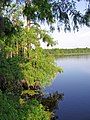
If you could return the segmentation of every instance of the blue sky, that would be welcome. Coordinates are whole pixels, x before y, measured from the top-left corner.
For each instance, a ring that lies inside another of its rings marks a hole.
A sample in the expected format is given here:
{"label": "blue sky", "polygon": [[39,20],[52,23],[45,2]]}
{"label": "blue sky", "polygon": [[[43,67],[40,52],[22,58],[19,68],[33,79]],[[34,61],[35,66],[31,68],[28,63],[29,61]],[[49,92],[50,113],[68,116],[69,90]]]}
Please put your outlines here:
{"label": "blue sky", "polygon": [[[56,46],[53,47],[58,48],[82,48],[89,47],[90,49],[90,26],[89,28],[84,26],[85,27],[80,28],[79,31],[80,32],[75,32],[74,34],[73,30],[71,33],[65,33],[64,31],[58,32],[57,30],[52,33],[52,36],[57,43]],[[83,0],[80,2],[78,2],[77,7],[77,9],[81,11],[83,13],[85,13],[85,7],[86,9],[88,5],[87,2],[86,2]],[[42,44],[43,47],[46,48],[45,44]],[[45,25],[44,28],[47,28]]]}

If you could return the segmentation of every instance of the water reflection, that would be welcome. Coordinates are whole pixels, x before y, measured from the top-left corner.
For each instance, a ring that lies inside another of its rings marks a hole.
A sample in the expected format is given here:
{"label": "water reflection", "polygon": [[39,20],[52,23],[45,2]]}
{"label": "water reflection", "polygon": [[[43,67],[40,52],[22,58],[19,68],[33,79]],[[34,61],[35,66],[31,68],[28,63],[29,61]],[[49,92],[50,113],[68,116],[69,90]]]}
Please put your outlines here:
{"label": "water reflection", "polygon": [[[28,90],[24,92],[21,96],[21,98],[28,101],[28,100],[32,100],[35,99],[39,101],[44,107],[46,111],[51,111],[49,112],[53,113],[51,119],[51,120],[55,120],[59,117],[55,114],[54,110],[57,109],[58,109],[57,105],[58,107],[58,101],[59,103],[62,99],[63,101],[64,95],[64,93],[60,93],[57,91],[53,93],[45,94],[40,91],[37,91],[37,94],[36,91],[31,92],[33,91],[30,92],[30,89],[28,92]],[[34,94],[31,94],[32,93]]]}
{"label": "water reflection", "polygon": [[60,92],[64,92],[64,100],[62,102],[58,101],[58,108],[55,108],[55,112],[58,117],[57,120],[90,120],[90,57],[89,55],[87,56],[77,56],[65,57],[57,59],[57,61],[56,61],[58,66],[62,66],[64,70],[65,71],[61,74],[58,74],[52,83],[52,85],[47,87],[46,87],[45,91],[49,93],[52,93],[56,91]]}
{"label": "water reflection", "polygon": [[46,96],[42,98],[42,99],[41,103],[47,108],[45,109],[49,109],[49,111],[52,111],[57,107],[58,101],[63,100],[64,94],[65,93],[58,93],[58,91],[54,92],[56,93],[49,94],[46,98]]}
{"label": "water reflection", "polygon": [[64,95],[64,93],[60,93],[57,91],[55,92],[51,94],[51,93],[48,95],[42,98],[41,102],[42,104],[45,108],[45,109],[51,111],[49,112],[53,112],[51,120],[55,120],[59,117],[55,114],[54,109],[58,109],[58,101],[59,103],[62,99],[63,101]]}

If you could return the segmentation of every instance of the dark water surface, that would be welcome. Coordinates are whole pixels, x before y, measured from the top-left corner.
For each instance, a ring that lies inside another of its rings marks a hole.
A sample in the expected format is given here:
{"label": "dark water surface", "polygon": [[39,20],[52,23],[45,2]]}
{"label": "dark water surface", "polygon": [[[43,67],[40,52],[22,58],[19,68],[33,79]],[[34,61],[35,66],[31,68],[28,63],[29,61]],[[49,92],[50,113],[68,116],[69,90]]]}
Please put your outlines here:
{"label": "dark water surface", "polygon": [[61,93],[62,92],[64,93],[64,97],[63,101],[59,101],[58,104],[58,105],[55,111],[56,111],[56,115],[58,116],[58,120],[90,120],[90,56],[81,56],[75,57],[75,56],[73,57],[69,57],[61,58],[57,59],[57,65],[63,67],[64,71],[63,73],[57,75],[55,79],[53,81],[51,86],[46,87],[45,91],[49,93],[53,93],[53,92],[57,91]]}

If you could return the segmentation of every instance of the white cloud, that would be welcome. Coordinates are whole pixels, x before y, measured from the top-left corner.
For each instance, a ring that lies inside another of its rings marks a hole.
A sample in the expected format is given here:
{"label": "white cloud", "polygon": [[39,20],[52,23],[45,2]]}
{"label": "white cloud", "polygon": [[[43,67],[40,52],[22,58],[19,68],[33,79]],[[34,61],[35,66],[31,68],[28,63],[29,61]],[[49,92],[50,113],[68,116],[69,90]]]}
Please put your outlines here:
{"label": "white cloud", "polygon": [[54,38],[58,43],[55,47],[64,48],[75,48],[86,47],[90,47],[90,28],[84,27],[82,28],[81,28],[79,32],[73,33],[75,32],[68,33],[64,33],[62,30],[59,34],[56,30],[52,35]]}

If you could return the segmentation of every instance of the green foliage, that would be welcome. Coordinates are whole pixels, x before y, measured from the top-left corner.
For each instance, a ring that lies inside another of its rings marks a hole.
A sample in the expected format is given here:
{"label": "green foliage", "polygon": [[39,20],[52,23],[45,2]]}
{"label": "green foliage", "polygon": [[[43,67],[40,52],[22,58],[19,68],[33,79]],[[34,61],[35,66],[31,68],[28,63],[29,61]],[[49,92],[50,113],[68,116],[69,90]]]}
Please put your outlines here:
{"label": "green foliage", "polygon": [[[36,100],[35,99],[26,101],[23,99],[21,99],[21,95],[26,91],[22,91],[21,85],[20,81],[23,79],[27,81],[28,85],[34,85],[38,81],[40,85],[40,87],[45,86],[49,83],[51,83],[51,79],[53,79],[57,72],[61,72],[62,69],[57,67],[55,64],[54,57],[49,54],[44,52],[44,51],[40,46],[40,42],[46,42],[48,47],[50,44],[51,46],[55,44],[50,36],[47,31],[41,29],[39,25],[33,25],[29,28],[22,28],[21,22],[19,20],[19,14],[20,12],[22,16],[22,12],[19,8],[17,13],[15,9],[19,7],[17,6],[11,5],[9,9],[6,8],[6,12],[9,15],[8,10],[10,10],[9,12],[13,12],[12,13],[10,20],[8,17],[10,16],[5,15],[5,11],[3,12],[3,16],[0,20],[2,26],[0,29],[0,74],[7,84],[5,87],[5,92],[3,89],[3,94],[0,90],[0,120],[6,120],[4,119],[11,120],[50,120],[51,114],[50,112],[46,111],[45,110],[43,106]],[[47,17],[47,21],[53,22],[48,17],[50,17],[49,13],[48,8],[52,8],[51,7],[50,3],[42,14],[42,7],[36,2],[35,6],[30,6],[31,12],[29,13],[33,13],[36,9],[40,10],[38,14],[40,15],[37,17],[43,20],[45,16],[46,17]],[[36,91],[28,91],[29,95],[36,94]],[[42,5],[47,5],[48,1],[44,0],[44,4],[41,0],[40,2],[42,2]],[[2,85],[3,85],[1,81],[2,79],[0,77],[0,89]],[[46,14],[43,13],[46,12]]]}
{"label": "green foliage", "polygon": [[[88,20],[87,21],[88,17],[89,16],[84,15],[84,14],[77,10],[76,6],[76,2],[78,5],[78,1],[68,0],[70,1],[57,0],[59,1],[55,0],[33,0],[29,2],[27,0],[25,6],[23,13],[27,16],[28,20],[30,20],[36,22],[40,21],[41,22],[47,22],[49,26],[50,24],[50,29],[53,31],[55,29],[53,25],[53,23],[57,23],[57,27],[58,31],[60,31],[63,25],[64,29],[65,33],[68,29],[68,31],[71,31],[72,27],[74,31],[76,30],[78,31],[80,26],[82,25],[86,25],[89,27],[90,25],[87,25]],[[71,22],[72,20],[73,25],[73,27],[71,23]],[[90,11],[89,12],[90,14]]]}
{"label": "green foliage", "polygon": [[[84,16],[85,22],[86,22],[86,26],[90,27],[90,8],[88,8]],[[90,4],[90,2],[88,3]],[[90,5],[89,5],[89,6],[90,6]]]}
{"label": "green foliage", "polygon": [[6,79],[7,77],[7,81],[8,79],[11,80],[13,79],[12,71],[11,71],[9,63],[7,61],[1,52],[0,53],[0,74],[4,76]]}
{"label": "green foliage", "polygon": [[20,102],[21,100],[20,100],[14,96],[6,95],[7,94],[2,94],[1,90],[0,92],[0,120],[13,120],[11,119],[16,120],[50,120],[51,115],[50,112],[46,111],[44,111],[44,107],[40,104],[39,103],[37,100],[34,100],[26,102],[22,100],[22,103]]}
{"label": "green foliage", "polygon": [[23,65],[24,69],[23,70],[23,74],[24,74],[26,79],[29,79],[29,83],[33,84],[35,81],[40,81],[40,84],[44,86],[48,83],[50,83],[53,78],[57,72],[58,72],[60,68],[59,68],[55,66],[53,57],[50,56],[46,54],[45,55],[42,49],[37,49],[39,50],[33,51],[33,55],[34,59],[32,59],[28,62]]}
{"label": "green foliage", "polygon": [[[84,14],[77,10],[76,3],[80,2],[82,0],[69,0],[65,1],[61,0],[31,0],[30,1],[26,0],[16,0],[16,3],[19,5],[17,6],[21,5],[22,7],[24,3],[26,5],[22,8],[21,6],[23,12],[22,13],[23,14],[26,16],[27,16],[27,20],[33,21],[35,23],[39,21],[42,22],[47,22],[51,29],[53,28],[53,23],[57,23],[57,28],[60,32],[62,26],[64,26],[65,33],[67,29],[68,30],[70,31],[72,27],[73,27],[73,30],[77,30],[78,32],[78,30],[81,25],[85,25],[89,27],[90,27],[88,20],[89,20],[88,17],[87,13],[88,9],[89,8],[84,9],[86,10],[86,13]],[[0,3],[0,13],[3,14],[2,10],[4,9],[5,11],[5,5],[6,7],[10,6],[11,7],[10,3],[15,2],[14,0],[10,1],[12,0],[1,0]],[[18,11],[20,12],[17,12],[17,15],[15,13],[16,17],[18,14],[19,17],[19,14],[18,13],[22,14],[20,13],[22,12]],[[71,22],[71,21],[73,22],[73,26],[72,26]],[[84,1],[87,2],[90,1],[88,0]],[[16,7],[16,10],[14,9],[14,13],[17,9]],[[90,15],[90,11],[89,9],[89,13]],[[13,8],[15,7],[11,8],[13,9]]]}
{"label": "green foliage", "polygon": [[31,4],[31,2],[26,4],[24,11],[24,13],[28,18],[29,20],[33,20],[34,21],[38,20],[42,21],[42,22],[46,20],[48,23],[53,23],[54,22],[53,19],[52,11],[52,7],[51,3],[48,2],[48,0],[33,0]]}
{"label": "green foliage", "polygon": [[21,69],[19,65],[20,63],[20,58],[18,57],[13,57],[11,60],[10,58],[6,59],[3,55],[4,54],[0,53],[0,59],[1,57],[0,62],[0,74],[4,76],[7,80],[11,81],[15,80],[19,80],[22,79],[23,74],[22,76],[21,72]]}
{"label": "green foliage", "polygon": [[[44,38],[46,40],[43,42],[47,42],[47,44],[52,44],[54,43],[46,31],[41,30],[40,28],[36,26],[32,26],[30,29],[26,28],[21,29],[15,34],[13,34],[9,36],[4,36],[0,38],[0,44],[1,42],[0,51],[0,75],[4,76],[4,77],[8,84],[7,86],[6,93],[2,94],[0,90],[0,119],[3,120],[7,119],[8,120],[13,120],[11,119],[18,120],[50,120],[51,114],[50,112],[46,111],[45,110],[43,106],[37,101],[36,100],[24,101],[24,99],[21,99],[20,96],[23,93],[25,93],[25,91],[23,92],[18,83],[20,83],[19,81],[23,79],[25,79],[29,85],[36,85],[34,84],[38,81],[40,84],[40,86],[45,86],[49,83],[51,83],[51,79],[53,79],[56,74],[56,73],[61,71],[61,68],[59,68],[55,65],[54,60],[54,58],[49,54],[44,52],[44,51],[40,46],[40,39],[42,42]],[[36,91],[30,91],[27,93],[31,95],[36,94]]]}
{"label": "green foliage", "polygon": [[64,56],[73,55],[83,55],[90,54],[90,48],[89,48],[85,47],[87,48],[82,48],[68,49],[57,49],[59,48],[55,49],[46,49],[45,52],[55,56],[56,57]]}
{"label": "green foliage", "polygon": [[53,78],[58,71],[61,71],[61,69],[56,66],[54,62],[54,58],[50,55],[45,53],[43,49],[40,46],[40,40],[47,42],[48,45],[53,45],[54,43],[52,38],[48,35],[46,31],[42,30],[37,26],[32,26],[30,29],[26,28],[20,30],[17,34],[13,34],[10,36],[6,36],[1,39],[1,44],[2,42],[3,46],[1,46],[1,53],[3,53],[2,56],[3,59],[0,60],[1,64],[0,68],[0,73],[4,75],[7,80],[8,78],[8,81],[18,81],[24,79],[26,80],[28,84],[33,85],[34,85],[36,81],[39,81],[42,86],[44,86],[49,83],[50,83]]}

